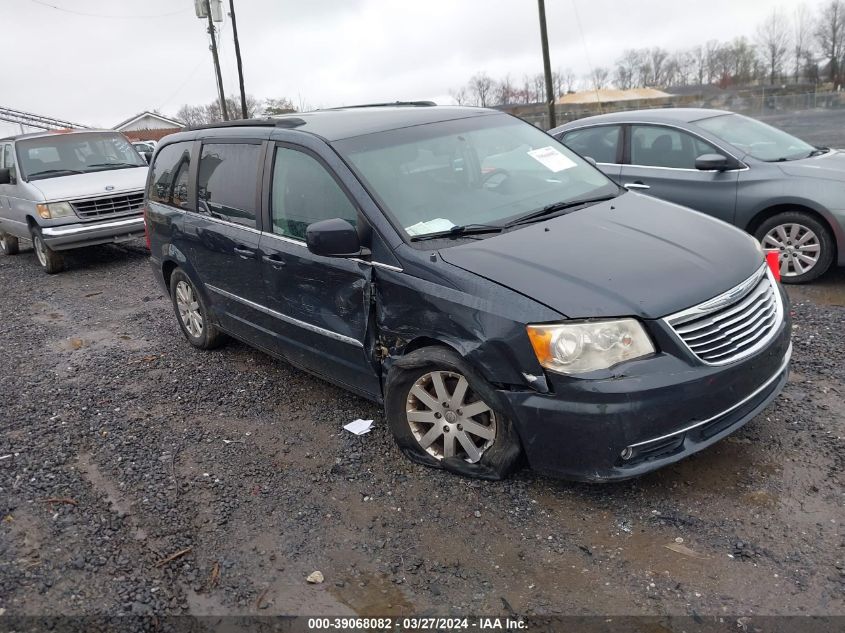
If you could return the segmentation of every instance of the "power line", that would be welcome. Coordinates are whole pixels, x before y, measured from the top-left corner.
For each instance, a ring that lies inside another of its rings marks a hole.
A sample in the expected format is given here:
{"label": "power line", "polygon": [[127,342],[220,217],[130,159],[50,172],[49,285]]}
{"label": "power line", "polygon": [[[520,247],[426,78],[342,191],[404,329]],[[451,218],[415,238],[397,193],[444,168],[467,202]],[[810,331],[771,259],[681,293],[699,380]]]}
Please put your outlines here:
{"label": "power line", "polygon": [[150,19],[168,17],[190,11],[190,7],[167,13],[152,15],[107,15],[76,11],[62,7],[40,0],[29,0],[30,2],[62,12],[77,15],[88,17],[92,17],[110,19]]}

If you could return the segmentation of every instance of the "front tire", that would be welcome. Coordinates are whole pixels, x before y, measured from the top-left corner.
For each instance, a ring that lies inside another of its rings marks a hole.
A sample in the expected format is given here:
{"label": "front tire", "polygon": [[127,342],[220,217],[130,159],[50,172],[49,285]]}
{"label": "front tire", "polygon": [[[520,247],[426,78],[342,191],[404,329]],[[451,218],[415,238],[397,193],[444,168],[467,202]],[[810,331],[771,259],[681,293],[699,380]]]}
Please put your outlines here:
{"label": "front tire", "polygon": [[502,412],[496,392],[467,362],[449,348],[429,347],[414,351],[396,361],[389,371],[386,389],[386,413],[389,426],[400,449],[411,460],[435,468],[441,468],[470,477],[497,480],[505,478],[516,466],[521,456],[519,441],[510,421]]}
{"label": "front tire", "polygon": [[63,257],[60,253],[49,248],[44,241],[40,230],[36,227],[32,229],[32,236],[33,246],[38,260],[45,272],[49,274],[55,274],[63,271],[65,266]]}
{"label": "front tire", "polygon": [[825,225],[810,214],[799,211],[787,211],[773,216],[764,221],[755,232],[755,236],[766,250],[777,250],[779,254],[781,282],[788,284],[805,283],[814,280],[827,271],[833,261],[835,248],[831,233]]}
{"label": "front tire", "polygon": [[6,255],[15,255],[19,253],[19,239],[6,233],[0,232],[0,250]]}
{"label": "front tire", "polygon": [[201,295],[185,272],[178,268],[171,274],[170,285],[170,294],[177,320],[184,335],[191,345],[200,349],[209,350],[219,346],[224,340],[223,335],[210,318],[208,310]]}

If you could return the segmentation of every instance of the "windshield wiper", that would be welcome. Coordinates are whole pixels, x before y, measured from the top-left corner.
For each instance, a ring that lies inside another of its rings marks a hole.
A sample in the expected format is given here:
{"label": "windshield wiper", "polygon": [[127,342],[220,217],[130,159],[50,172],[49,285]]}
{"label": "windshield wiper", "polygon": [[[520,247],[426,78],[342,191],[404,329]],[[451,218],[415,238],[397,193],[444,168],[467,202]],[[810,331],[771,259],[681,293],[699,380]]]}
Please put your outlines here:
{"label": "windshield wiper", "polygon": [[495,232],[500,232],[505,228],[501,225],[471,224],[466,225],[460,225],[454,226],[447,230],[430,233],[411,237],[410,240],[414,242],[433,239],[453,237],[465,235],[477,234]]}
{"label": "windshield wiper", "polygon": [[807,155],[807,159],[808,158],[820,155],[825,154],[830,151],[830,147],[824,147],[818,146]]}
{"label": "windshield wiper", "polygon": [[618,195],[605,195],[607,196],[553,203],[510,221],[502,226],[508,227],[531,222],[550,215],[557,212],[576,207],[606,201],[614,198]]}
{"label": "windshield wiper", "polygon": [[110,167],[119,168],[138,167],[147,166],[145,165],[134,164],[123,162],[110,162],[106,163],[102,163],[92,164],[88,167]]}
{"label": "windshield wiper", "polygon": [[36,172],[28,175],[28,178],[31,179],[37,176],[47,175],[62,174],[80,174],[85,173],[79,170],[67,169],[50,169]]}

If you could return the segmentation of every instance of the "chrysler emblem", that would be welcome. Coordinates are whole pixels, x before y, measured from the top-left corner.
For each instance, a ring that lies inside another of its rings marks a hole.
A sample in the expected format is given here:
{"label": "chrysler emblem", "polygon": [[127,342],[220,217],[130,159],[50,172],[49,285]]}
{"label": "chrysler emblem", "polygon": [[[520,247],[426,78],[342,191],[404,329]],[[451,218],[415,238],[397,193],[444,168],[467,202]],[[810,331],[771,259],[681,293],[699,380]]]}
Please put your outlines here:
{"label": "chrysler emblem", "polygon": [[111,185],[109,185],[105,187],[106,192],[107,191],[113,191],[115,187]]}

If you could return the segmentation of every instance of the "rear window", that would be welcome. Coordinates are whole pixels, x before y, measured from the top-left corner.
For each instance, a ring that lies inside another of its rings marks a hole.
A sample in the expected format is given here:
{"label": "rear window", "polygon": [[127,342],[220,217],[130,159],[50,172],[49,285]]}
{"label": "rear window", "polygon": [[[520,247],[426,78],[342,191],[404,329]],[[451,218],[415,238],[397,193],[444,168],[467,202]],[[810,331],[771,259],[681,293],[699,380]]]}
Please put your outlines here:
{"label": "rear window", "polygon": [[256,226],[257,182],[261,146],[256,144],[233,143],[203,144],[200,161],[197,196],[198,200],[198,211],[226,221],[253,228]]}
{"label": "rear window", "polygon": [[190,158],[191,142],[180,142],[163,147],[151,168],[152,173],[149,182],[147,196],[149,200],[163,204],[169,204],[186,208],[188,201],[188,177],[190,165]]}

